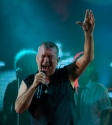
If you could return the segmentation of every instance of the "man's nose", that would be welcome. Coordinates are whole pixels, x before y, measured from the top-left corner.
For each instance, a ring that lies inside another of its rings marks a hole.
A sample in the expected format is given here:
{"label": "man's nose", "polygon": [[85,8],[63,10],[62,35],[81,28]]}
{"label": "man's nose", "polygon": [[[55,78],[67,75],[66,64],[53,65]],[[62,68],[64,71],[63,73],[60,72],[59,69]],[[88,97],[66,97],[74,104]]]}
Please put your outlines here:
{"label": "man's nose", "polygon": [[49,58],[47,57],[44,58],[44,63],[49,63]]}

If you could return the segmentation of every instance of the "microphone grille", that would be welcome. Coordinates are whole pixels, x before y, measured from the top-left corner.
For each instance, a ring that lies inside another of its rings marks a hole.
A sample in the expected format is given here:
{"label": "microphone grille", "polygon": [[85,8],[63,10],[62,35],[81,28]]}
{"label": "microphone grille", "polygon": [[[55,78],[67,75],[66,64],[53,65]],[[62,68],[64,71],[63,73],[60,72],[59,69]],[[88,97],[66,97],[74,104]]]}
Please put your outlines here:
{"label": "microphone grille", "polygon": [[40,71],[43,72],[45,75],[46,71],[45,71]]}

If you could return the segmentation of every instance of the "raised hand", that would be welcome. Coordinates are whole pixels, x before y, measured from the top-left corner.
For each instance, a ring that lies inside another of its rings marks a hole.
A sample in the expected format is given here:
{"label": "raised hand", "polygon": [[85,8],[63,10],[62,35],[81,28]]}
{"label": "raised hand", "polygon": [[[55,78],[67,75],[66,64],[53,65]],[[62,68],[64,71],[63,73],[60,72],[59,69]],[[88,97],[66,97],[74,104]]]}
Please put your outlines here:
{"label": "raised hand", "polygon": [[75,23],[81,25],[84,31],[87,32],[92,32],[94,28],[95,24],[95,21],[94,16],[91,9],[90,11],[88,10],[86,10],[84,22],[83,23],[79,21],[78,21]]}

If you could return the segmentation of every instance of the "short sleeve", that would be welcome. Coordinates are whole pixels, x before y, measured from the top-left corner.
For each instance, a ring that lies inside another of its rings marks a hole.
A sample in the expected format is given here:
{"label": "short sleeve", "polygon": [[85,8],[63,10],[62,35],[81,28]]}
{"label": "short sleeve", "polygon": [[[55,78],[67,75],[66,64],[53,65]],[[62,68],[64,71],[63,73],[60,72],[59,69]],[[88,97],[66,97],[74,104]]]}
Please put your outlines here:
{"label": "short sleeve", "polygon": [[112,108],[110,100],[108,93],[108,91],[106,87],[102,86],[102,90],[100,91],[101,93],[100,92],[101,96],[101,99],[99,101],[99,107],[101,112],[105,110],[112,110]]}

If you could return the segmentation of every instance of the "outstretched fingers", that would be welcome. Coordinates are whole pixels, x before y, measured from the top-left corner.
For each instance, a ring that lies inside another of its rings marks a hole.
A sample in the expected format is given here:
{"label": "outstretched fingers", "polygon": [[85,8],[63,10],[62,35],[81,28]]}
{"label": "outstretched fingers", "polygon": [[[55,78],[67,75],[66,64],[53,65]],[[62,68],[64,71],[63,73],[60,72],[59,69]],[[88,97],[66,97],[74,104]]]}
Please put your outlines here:
{"label": "outstretched fingers", "polygon": [[90,17],[89,12],[89,10],[87,8],[85,15],[85,17],[84,22],[87,23],[88,22]]}
{"label": "outstretched fingers", "polygon": [[83,23],[79,21],[77,21],[76,24],[78,24],[82,26],[83,26]]}
{"label": "outstretched fingers", "polygon": [[95,22],[94,16],[91,10],[90,12],[90,22],[93,26]]}
{"label": "outstretched fingers", "polygon": [[87,8],[85,15],[85,17],[83,23],[79,21],[78,21],[75,23],[81,25],[84,31],[88,32],[88,31],[92,32],[94,28],[95,22],[94,16],[91,9],[90,12]]}

